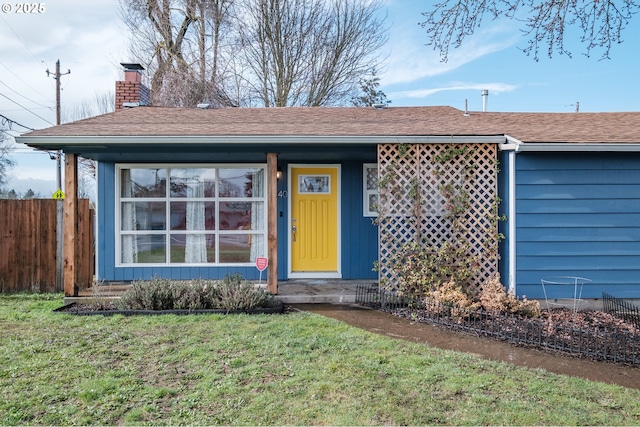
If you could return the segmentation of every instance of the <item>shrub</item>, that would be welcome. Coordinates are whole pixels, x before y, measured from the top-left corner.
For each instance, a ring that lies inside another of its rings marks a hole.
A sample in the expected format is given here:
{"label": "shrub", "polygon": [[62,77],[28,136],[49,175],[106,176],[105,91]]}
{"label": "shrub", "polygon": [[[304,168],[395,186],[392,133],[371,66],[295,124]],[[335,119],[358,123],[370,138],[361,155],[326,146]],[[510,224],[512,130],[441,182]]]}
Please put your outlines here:
{"label": "shrub", "polygon": [[455,316],[462,315],[470,310],[474,310],[479,307],[479,303],[475,302],[462,288],[461,286],[457,285],[452,277],[448,282],[440,284],[436,289],[432,290],[426,300],[426,304],[434,311],[443,313],[446,309],[447,314],[451,314]]}
{"label": "shrub", "polygon": [[480,291],[479,298],[481,304],[484,309],[490,312],[500,312],[512,313],[530,317],[536,317],[540,316],[540,306],[538,301],[527,300],[526,296],[523,296],[522,300],[517,299],[513,292],[507,292],[501,283],[499,274],[497,274],[484,283]]}
{"label": "shrub", "polygon": [[131,288],[124,293],[116,304],[118,308],[122,309],[137,310],[168,310],[173,308],[172,300],[171,281],[168,279],[163,279],[156,277],[149,281],[137,281],[132,284]]}
{"label": "shrub", "polygon": [[262,307],[270,307],[274,305],[274,299],[272,295],[262,289],[256,288],[251,282],[242,280],[240,274],[226,276],[222,281],[217,281],[201,279],[185,281],[176,281],[154,277],[151,281],[137,281],[133,283],[132,287],[123,294],[117,304],[119,309],[128,310],[197,310],[208,309],[247,310]]}
{"label": "shrub", "polygon": [[455,315],[481,308],[491,312],[503,312],[535,317],[541,315],[539,302],[527,300],[524,296],[521,301],[512,293],[507,293],[497,274],[489,279],[478,289],[473,280],[479,268],[477,257],[471,254],[467,244],[454,245],[445,243],[439,247],[424,247],[415,241],[404,245],[390,257],[390,265],[397,278],[398,293],[411,297],[424,298],[431,310],[442,311],[446,307],[457,307]]}
{"label": "shrub", "polygon": [[250,309],[256,307],[268,307],[273,305],[273,296],[263,290],[256,288],[253,284],[248,281],[243,281],[240,274],[228,275],[219,283],[217,288],[220,297],[219,301],[221,309],[232,310],[241,310]]}
{"label": "shrub", "polygon": [[499,273],[485,282],[476,296],[460,285],[452,278],[447,282],[438,284],[428,293],[425,299],[426,306],[432,312],[440,314],[452,315],[456,317],[463,316],[472,311],[482,309],[492,313],[511,313],[528,317],[540,317],[540,302],[529,300],[525,297],[519,299],[511,292],[507,292],[501,283]]}
{"label": "shrub", "polygon": [[399,250],[390,257],[389,263],[398,280],[398,291],[403,294],[425,296],[445,285],[452,280],[465,290],[471,287],[473,278],[479,267],[477,257],[471,255],[467,244],[455,246],[446,242],[439,247],[425,247],[415,241],[402,246]]}
{"label": "shrub", "polygon": [[212,309],[216,307],[220,298],[217,285],[213,281],[201,279],[184,282],[172,282],[172,293],[173,309],[180,310]]}

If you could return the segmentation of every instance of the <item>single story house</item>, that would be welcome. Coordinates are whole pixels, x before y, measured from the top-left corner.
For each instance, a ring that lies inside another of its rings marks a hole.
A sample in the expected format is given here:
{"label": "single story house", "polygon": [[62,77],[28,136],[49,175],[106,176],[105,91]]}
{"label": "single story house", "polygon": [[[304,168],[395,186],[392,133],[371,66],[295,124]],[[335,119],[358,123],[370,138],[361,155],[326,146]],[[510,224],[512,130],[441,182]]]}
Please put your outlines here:
{"label": "single story house", "polygon": [[[475,161],[477,169],[490,171],[475,188],[471,198],[487,208],[497,197],[506,220],[499,223],[505,238],[499,245],[500,260],[486,267],[490,273],[500,272],[504,285],[529,298],[542,298],[541,279],[552,276],[581,276],[592,281],[583,287],[583,298],[600,298],[602,290],[622,298],[640,298],[640,112],[612,113],[511,113],[462,111],[451,107],[291,108],[177,108],[147,106],[148,90],[142,85],[138,69],[125,69],[125,81],[116,82],[116,112],[32,132],[17,138],[18,142],[44,150],[62,150],[65,154],[65,228],[73,229],[78,155],[97,161],[97,218],[96,269],[98,282],[124,282],[160,276],[178,279],[220,278],[230,273],[241,273],[247,280],[262,277],[256,266],[257,259],[268,259],[267,280],[269,289],[277,294],[277,282],[292,279],[377,279],[380,273],[372,268],[389,248],[384,246],[389,236],[406,243],[412,232],[397,231],[406,218],[403,208],[393,208],[391,227],[374,224],[382,188],[378,187],[381,168],[395,167],[396,178],[406,176],[406,184],[427,178],[441,147],[455,145],[481,147]],[[426,194],[427,206],[420,221],[430,236],[440,230],[437,194]],[[74,296],[73,263],[65,263],[65,295]],[[74,232],[68,232],[65,259],[72,260]],[[390,192],[401,205],[405,194],[396,187]],[[470,227],[485,232],[482,219]]]}

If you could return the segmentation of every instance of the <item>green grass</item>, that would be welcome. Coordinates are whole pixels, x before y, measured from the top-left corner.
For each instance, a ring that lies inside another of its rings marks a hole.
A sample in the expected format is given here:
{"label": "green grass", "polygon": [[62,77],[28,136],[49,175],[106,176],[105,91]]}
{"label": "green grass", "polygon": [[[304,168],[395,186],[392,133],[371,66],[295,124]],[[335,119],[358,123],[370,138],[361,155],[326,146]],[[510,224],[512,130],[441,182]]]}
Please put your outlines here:
{"label": "green grass", "polygon": [[308,312],[282,315],[112,316],[77,316],[51,312],[62,304],[62,295],[34,295],[0,296],[0,425],[142,425],[146,424],[179,425],[426,425],[640,425],[640,391],[517,367],[374,334]]}

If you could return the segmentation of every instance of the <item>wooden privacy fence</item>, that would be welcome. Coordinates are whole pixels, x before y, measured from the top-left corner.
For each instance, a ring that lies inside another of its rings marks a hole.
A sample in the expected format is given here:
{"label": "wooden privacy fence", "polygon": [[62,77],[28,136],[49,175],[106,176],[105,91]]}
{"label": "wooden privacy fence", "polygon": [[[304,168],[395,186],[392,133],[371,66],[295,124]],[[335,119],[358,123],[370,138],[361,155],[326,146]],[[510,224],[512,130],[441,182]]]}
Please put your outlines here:
{"label": "wooden privacy fence", "polygon": [[[57,223],[56,219],[57,201],[52,199],[34,199],[30,200],[0,200],[0,293],[35,292],[62,292],[64,287],[62,280],[57,280],[56,268],[57,252]],[[94,212],[88,199],[79,199],[78,203],[76,276],[75,283],[80,289],[89,287],[92,282],[95,270],[94,261]]]}

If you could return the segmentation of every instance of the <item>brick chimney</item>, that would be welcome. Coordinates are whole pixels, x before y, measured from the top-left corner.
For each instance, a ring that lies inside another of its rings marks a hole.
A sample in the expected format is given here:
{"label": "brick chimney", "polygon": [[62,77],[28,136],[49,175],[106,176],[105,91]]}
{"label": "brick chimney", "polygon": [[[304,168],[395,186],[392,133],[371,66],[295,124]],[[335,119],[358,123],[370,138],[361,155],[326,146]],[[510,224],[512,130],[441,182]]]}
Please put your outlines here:
{"label": "brick chimney", "polygon": [[142,84],[142,76],[141,71],[145,70],[140,64],[134,63],[121,63],[124,69],[124,81],[117,81],[115,92],[115,110],[118,111],[128,107],[137,106],[150,105],[150,92],[149,88]]}

